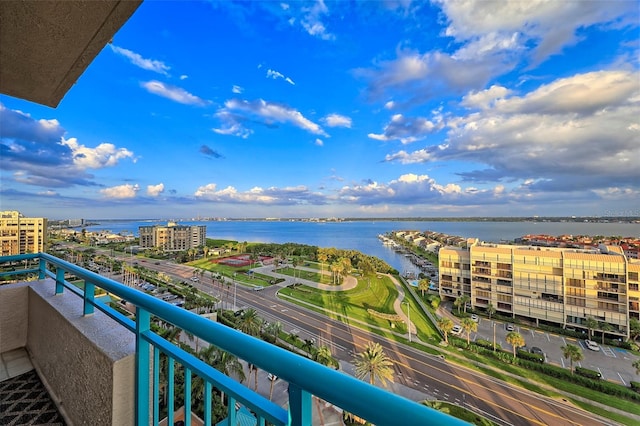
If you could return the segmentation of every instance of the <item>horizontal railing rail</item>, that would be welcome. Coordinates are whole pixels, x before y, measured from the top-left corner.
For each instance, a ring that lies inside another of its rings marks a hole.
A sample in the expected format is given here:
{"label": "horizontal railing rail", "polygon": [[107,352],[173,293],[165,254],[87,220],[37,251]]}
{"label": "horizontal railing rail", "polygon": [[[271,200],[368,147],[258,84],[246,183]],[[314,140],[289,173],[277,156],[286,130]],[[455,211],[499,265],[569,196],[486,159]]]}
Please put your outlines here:
{"label": "horizontal railing rail", "polygon": [[[45,253],[0,257],[0,264],[38,259],[40,267],[0,272],[0,277],[9,277],[19,274],[37,274],[38,279],[50,278],[55,280],[55,294],[63,293],[65,287],[82,298],[84,315],[91,315],[96,307],[136,335],[136,424],[141,425],[157,424],[159,420],[160,354],[166,356],[168,400],[173,401],[176,389],[173,385],[176,361],[184,368],[184,417],[189,420],[191,413],[191,386],[192,374],[204,381],[204,420],[206,425],[211,424],[211,407],[212,387],[224,392],[228,399],[228,425],[236,425],[236,402],[243,404],[257,415],[257,424],[263,425],[267,422],[276,425],[312,425],[312,397],[316,396],[346,411],[377,425],[415,424],[444,425],[467,424],[460,420],[320,364],[309,359],[163,301],[130,287]],[[150,325],[152,317],[156,317],[251,364],[271,373],[288,382],[289,404],[286,410],[230,377],[225,375],[188,352],[169,342],[152,331]],[[135,320],[131,319],[95,298],[96,287],[127,301],[136,307]],[[64,279],[67,272],[84,281],[84,289],[80,289]],[[168,404],[168,424],[173,424],[173,404]]]}

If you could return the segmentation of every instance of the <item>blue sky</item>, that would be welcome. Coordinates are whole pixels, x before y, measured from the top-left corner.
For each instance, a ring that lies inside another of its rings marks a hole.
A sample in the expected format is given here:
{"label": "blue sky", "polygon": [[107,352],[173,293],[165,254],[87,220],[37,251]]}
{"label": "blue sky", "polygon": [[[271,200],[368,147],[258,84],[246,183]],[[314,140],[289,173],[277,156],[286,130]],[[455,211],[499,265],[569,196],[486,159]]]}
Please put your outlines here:
{"label": "blue sky", "polygon": [[49,218],[334,217],[593,216],[640,215],[640,9],[637,1],[484,1],[344,1],[144,2],[83,74],[55,109],[0,95],[1,208]]}

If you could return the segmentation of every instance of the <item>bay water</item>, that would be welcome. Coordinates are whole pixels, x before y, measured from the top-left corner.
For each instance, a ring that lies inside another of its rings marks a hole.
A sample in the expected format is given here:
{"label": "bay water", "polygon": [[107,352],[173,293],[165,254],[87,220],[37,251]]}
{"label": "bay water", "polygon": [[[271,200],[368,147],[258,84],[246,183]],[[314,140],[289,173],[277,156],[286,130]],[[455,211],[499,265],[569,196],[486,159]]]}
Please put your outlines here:
{"label": "bay water", "polygon": [[[640,224],[625,222],[535,222],[523,221],[519,222],[475,221],[434,221],[368,220],[332,222],[295,221],[251,221],[229,220],[225,221],[179,221],[179,225],[207,225],[207,238],[244,242],[277,243],[297,243],[322,247],[355,250],[382,259],[400,272],[418,272],[406,257],[383,245],[377,235],[403,230],[433,231],[466,238],[475,238],[487,242],[496,242],[510,241],[528,234],[569,235],[593,235],[632,237],[640,238]],[[129,233],[138,236],[140,226],[166,225],[167,221],[149,220],[90,220],[96,224],[86,227],[87,231],[96,231],[107,230],[114,233]]]}

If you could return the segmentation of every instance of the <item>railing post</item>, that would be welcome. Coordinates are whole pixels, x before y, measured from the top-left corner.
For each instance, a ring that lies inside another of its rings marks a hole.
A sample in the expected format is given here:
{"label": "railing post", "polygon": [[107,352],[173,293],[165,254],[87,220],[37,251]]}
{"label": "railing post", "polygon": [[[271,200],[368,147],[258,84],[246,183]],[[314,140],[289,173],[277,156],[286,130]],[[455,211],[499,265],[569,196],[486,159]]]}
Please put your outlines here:
{"label": "railing post", "polygon": [[65,270],[59,266],[57,266],[56,273],[56,282],[55,293],[56,295],[61,294],[63,293],[64,289],[64,284]]}
{"label": "railing post", "polygon": [[137,306],[136,311],[136,425],[150,425],[149,413],[149,403],[150,399],[149,390],[150,385],[149,372],[150,350],[150,344],[144,339],[143,334],[150,330],[150,316],[149,312]]}
{"label": "railing post", "polygon": [[304,426],[313,424],[312,405],[312,395],[308,392],[297,386],[291,383],[288,390],[289,396],[289,404],[290,426]]}
{"label": "railing post", "polygon": [[46,275],[46,261],[44,258],[40,257],[39,260],[39,274],[38,279],[41,280],[45,279]]}
{"label": "railing post", "polygon": [[84,294],[83,301],[84,299],[83,315],[90,315],[94,313],[94,307],[93,303],[95,294],[95,285],[91,282],[85,281],[84,290]]}

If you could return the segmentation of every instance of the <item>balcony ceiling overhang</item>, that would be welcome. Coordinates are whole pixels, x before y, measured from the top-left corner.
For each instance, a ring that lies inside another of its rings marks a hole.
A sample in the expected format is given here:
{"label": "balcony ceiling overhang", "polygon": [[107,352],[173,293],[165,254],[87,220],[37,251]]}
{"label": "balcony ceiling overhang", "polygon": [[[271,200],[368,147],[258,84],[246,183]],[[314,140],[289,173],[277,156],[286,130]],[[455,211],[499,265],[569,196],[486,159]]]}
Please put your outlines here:
{"label": "balcony ceiling overhang", "polygon": [[0,93],[52,107],[56,107],[68,91],[98,54],[141,4],[142,0],[66,1],[39,1],[1,0],[0,5]]}

